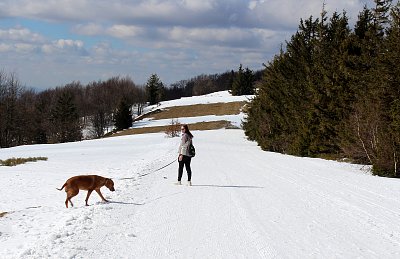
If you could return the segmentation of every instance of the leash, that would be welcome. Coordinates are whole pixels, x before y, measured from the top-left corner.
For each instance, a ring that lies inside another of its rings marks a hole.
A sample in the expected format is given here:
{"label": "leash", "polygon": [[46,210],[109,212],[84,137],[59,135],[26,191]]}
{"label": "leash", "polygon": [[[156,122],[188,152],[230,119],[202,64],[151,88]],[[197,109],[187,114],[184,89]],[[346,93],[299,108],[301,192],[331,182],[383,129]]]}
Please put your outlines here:
{"label": "leash", "polygon": [[169,166],[175,162],[176,160],[175,158],[173,161],[166,165],[160,168],[159,168],[156,170],[155,171],[144,174],[141,174],[139,175],[140,177],[148,175],[152,173],[154,173],[163,169]]}
{"label": "leash", "polygon": [[[154,171],[143,174],[139,174],[139,177],[141,177],[154,173],[163,169],[169,166],[175,162],[176,160],[175,158],[173,161],[162,167],[157,169]],[[129,177],[125,178],[119,178],[119,180],[124,180],[135,179],[135,177]]]}

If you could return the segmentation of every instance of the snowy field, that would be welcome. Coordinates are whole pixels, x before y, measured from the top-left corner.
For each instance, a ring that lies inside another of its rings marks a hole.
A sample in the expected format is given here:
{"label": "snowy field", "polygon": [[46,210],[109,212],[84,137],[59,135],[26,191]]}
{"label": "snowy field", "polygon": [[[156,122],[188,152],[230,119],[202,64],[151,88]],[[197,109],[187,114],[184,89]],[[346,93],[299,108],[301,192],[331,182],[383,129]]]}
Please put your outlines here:
{"label": "snowy field", "polygon": [[[0,167],[0,212],[9,212],[4,217],[0,217],[0,258],[363,258],[400,258],[400,180],[371,176],[363,166],[316,159],[295,157],[263,151],[254,143],[247,140],[242,130],[237,129],[223,130],[193,131],[197,155],[192,161],[193,177],[193,186],[176,186],[177,163],[158,170],[176,159],[179,138],[166,138],[163,133],[136,135],[53,145],[24,146],[0,150],[0,158],[46,156],[48,160],[10,167]],[[110,202],[105,204],[94,191],[90,197],[89,206],[85,206],[86,191],[82,191],[73,200],[75,207],[65,208],[65,191],[57,191],[69,177],[82,174],[97,174],[114,179],[116,192],[102,188],[102,193]],[[231,101],[231,97],[224,92],[214,94],[213,98],[204,97],[186,98],[167,104],[176,105],[202,102],[208,98],[208,102]]]}

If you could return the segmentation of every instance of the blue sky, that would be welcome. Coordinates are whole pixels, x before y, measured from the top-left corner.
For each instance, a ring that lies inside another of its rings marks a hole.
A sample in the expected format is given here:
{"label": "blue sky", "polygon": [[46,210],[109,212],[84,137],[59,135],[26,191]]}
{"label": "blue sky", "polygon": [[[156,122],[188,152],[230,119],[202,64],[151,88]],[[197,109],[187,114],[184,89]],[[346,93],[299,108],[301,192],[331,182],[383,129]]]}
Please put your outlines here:
{"label": "blue sky", "polygon": [[351,22],[355,21],[364,4],[371,5],[372,0],[259,0],[255,1],[239,0],[224,1],[210,0],[112,0],[3,0],[0,4],[0,70],[10,73],[15,73],[23,85],[40,89],[52,88],[76,81],[86,84],[92,81],[105,80],[114,76],[130,76],[136,84],[145,84],[151,74],[156,73],[166,85],[202,74],[221,73],[232,69],[237,70],[240,64],[254,70],[262,69],[262,63],[266,63],[278,52],[280,47],[297,29],[300,18],[318,17],[325,1],[327,13],[346,10]]}

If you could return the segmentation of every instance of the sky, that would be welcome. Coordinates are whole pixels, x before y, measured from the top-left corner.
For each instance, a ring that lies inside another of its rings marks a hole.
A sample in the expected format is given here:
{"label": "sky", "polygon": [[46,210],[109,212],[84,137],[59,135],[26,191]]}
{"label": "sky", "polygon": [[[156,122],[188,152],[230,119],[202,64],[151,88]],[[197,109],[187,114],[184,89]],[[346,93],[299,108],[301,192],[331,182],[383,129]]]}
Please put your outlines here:
{"label": "sky", "polygon": [[[313,158],[297,157],[261,150],[257,143],[247,140],[242,129],[221,129],[217,130],[193,131],[196,155],[192,160],[192,186],[187,186],[187,176],[185,171],[180,185],[176,185],[178,166],[176,161],[180,137],[169,138],[163,133],[142,134],[58,144],[30,145],[0,149],[0,158],[48,156],[48,161],[32,162],[12,167],[0,166],[0,184],[1,196],[0,215],[0,258],[179,258],[373,258],[400,259],[400,199],[400,183],[398,179],[373,176],[367,166]],[[75,207],[65,208],[66,192],[57,190],[72,176],[94,174],[113,179],[115,191],[102,187],[101,192],[109,202],[102,202],[98,194],[93,191],[85,207],[86,190],[71,199]],[[161,103],[160,107],[234,101],[228,91],[186,98]],[[178,118],[182,123],[214,119],[202,117]],[[159,125],[162,121],[153,120],[145,123]],[[243,114],[237,114],[238,119],[243,119]]]}
{"label": "sky", "polygon": [[208,0],[77,0],[2,0],[0,4],[0,71],[14,73],[23,85],[39,89],[52,88],[76,81],[86,84],[93,81],[104,80],[116,76],[128,76],[137,84],[145,84],[152,74],[157,74],[165,85],[204,74],[214,74],[238,69],[240,64],[255,71],[263,68],[262,64],[268,62],[297,29],[300,18],[319,17],[324,2],[327,13],[347,11],[350,22],[354,22],[365,4],[371,5],[372,0],[232,0],[228,1]]}

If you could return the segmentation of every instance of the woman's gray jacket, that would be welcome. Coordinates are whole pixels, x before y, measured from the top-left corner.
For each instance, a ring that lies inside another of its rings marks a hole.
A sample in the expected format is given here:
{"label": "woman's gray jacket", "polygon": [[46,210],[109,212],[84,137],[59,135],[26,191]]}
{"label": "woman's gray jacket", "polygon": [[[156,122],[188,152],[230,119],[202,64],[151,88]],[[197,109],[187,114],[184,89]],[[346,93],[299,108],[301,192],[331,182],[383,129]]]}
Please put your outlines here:
{"label": "woman's gray jacket", "polygon": [[189,146],[192,141],[192,140],[188,134],[187,133],[183,133],[180,144],[179,148],[178,153],[187,156],[189,156]]}

